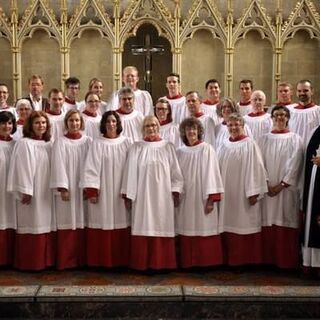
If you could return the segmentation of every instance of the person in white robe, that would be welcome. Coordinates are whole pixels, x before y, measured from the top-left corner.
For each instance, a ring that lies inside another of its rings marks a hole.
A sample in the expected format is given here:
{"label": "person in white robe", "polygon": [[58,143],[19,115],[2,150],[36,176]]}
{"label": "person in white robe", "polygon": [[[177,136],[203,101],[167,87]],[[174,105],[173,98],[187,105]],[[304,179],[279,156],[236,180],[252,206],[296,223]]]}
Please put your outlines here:
{"label": "person in white robe", "polygon": [[268,112],[271,113],[273,107],[278,106],[285,106],[290,109],[290,108],[294,106],[295,104],[292,99],[293,93],[293,88],[292,84],[286,81],[282,81],[278,83],[277,90],[277,99],[275,103],[269,108]]}
{"label": "person in white robe", "polygon": [[88,92],[85,97],[86,104],[85,108],[82,112],[81,114],[83,118],[85,124],[84,127],[85,127],[84,132],[85,134],[93,139],[100,137],[100,132],[99,128],[101,119],[101,115],[98,112],[98,111],[100,107],[100,99],[98,95],[91,92]]}
{"label": "person in white robe", "polygon": [[142,140],[142,125],[144,117],[142,113],[134,109],[134,100],[135,98],[133,90],[129,87],[124,87],[119,90],[119,107],[116,111],[120,117],[123,129],[122,135],[130,139],[134,142],[137,141]]}
{"label": "person in white robe", "polygon": [[129,215],[121,195],[121,184],[128,151],[132,141],[126,137],[121,135],[122,129],[121,121],[117,112],[113,111],[107,111],[102,117],[100,128],[102,136],[94,140],[89,149],[86,159],[81,182],[81,186],[86,192],[88,200],[88,218],[86,234],[87,234],[87,263],[90,266],[109,267],[123,267],[129,265],[130,236],[130,224]]}
{"label": "person in white robe", "polygon": [[272,122],[270,114],[265,112],[264,109],[266,101],[266,97],[263,91],[257,90],[252,93],[251,98],[252,112],[250,112],[244,116],[244,121],[249,127],[252,133],[254,139],[256,140],[264,134],[270,132],[272,127]]}
{"label": "person in white robe", "polygon": [[[218,103],[217,108],[217,115],[220,120],[219,121],[215,128],[215,134],[216,140],[215,138],[216,150],[217,150],[221,144],[223,144],[224,141],[229,139],[230,135],[227,126],[227,122],[229,118],[229,116],[233,113],[239,113],[239,109],[237,104],[230,98],[224,98]],[[250,129],[247,124],[244,124],[244,134],[251,138],[253,137]]]}
{"label": "person in white robe", "polygon": [[82,135],[80,131],[84,129],[84,121],[79,110],[72,109],[67,112],[64,121],[66,135],[55,140],[52,151],[50,186],[54,193],[54,207],[57,224],[57,256],[56,267],[60,270],[70,268],[80,267],[85,264],[86,252],[85,253],[86,244],[85,240],[86,206],[83,196],[83,189],[79,186],[81,174],[89,147],[92,141],[90,137]]}
{"label": "person in white robe", "polygon": [[297,268],[299,265],[300,248],[299,243],[299,208],[300,200],[299,183],[301,179],[301,173],[303,166],[304,149],[301,137],[294,133],[289,131],[288,124],[290,117],[290,113],[287,107],[283,106],[275,106],[271,112],[271,116],[273,123],[272,131],[259,138],[257,142],[261,150],[268,177],[268,194],[262,199],[262,230],[263,262],[267,264],[272,264],[282,268]]}
{"label": "person in white robe", "polygon": [[53,142],[58,138],[64,135],[64,117],[65,115],[62,109],[64,102],[64,95],[63,93],[60,89],[52,88],[49,93],[48,98],[49,105],[47,110],[46,110],[48,118],[49,118],[51,127],[51,139]]}
{"label": "person in white robe", "polygon": [[251,97],[253,90],[253,84],[252,80],[246,79],[244,79],[240,81],[239,90],[240,96],[240,100],[237,104],[240,114],[243,116],[251,112],[252,112]]}
{"label": "person in white robe", "polygon": [[210,144],[215,148],[215,124],[212,118],[207,115],[204,114],[201,109],[201,103],[202,99],[197,91],[189,91],[186,95],[186,103],[188,108],[189,114],[189,116],[197,118],[202,124],[204,129],[204,138],[203,136],[204,141]]}
{"label": "person in white robe", "polygon": [[31,115],[32,111],[32,108],[30,103],[29,100],[25,99],[20,99],[16,102],[15,107],[17,111],[18,117],[18,118],[16,122],[17,126],[17,130],[15,132],[12,136],[15,141],[20,140],[23,136],[23,126],[27,118]]}
{"label": "person in white robe", "polygon": [[0,192],[0,204],[1,202],[0,211],[0,266],[7,266],[13,264],[14,242],[14,238],[16,227],[16,210],[15,199],[12,193],[7,192],[7,180],[10,162],[15,141],[13,140],[11,135],[16,131],[16,120],[14,115],[8,111],[4,111],[0,113],[0,175],[1,179]]}
{"label": "person in white robe", "polygon": [[56,241],[55,240],[56,221],[52,210],[52,193],[50,189],[50,168],[52,143],[50,141],[50,125],[49,120],[45,112],[41,111],[33,111],[24,126],[23,131],[24,137],[16,142],[11,159],[8,177],[8,183],[7,190],[13,193],[16,199],[17,217],[17,226],[15,238],[14,267],[23,270],[41,270],[55,265],[55,257],[56,253],[55,248]]}
{"label": "person in white robe", "polygon": [[262,262],[262,258],[261,227],[262,223],[261,200],[266,192],[268,192],[267,183],[267,178],[260,149],[254,140],[248,137],[244,133],[244,121],[240,114],[231,114],[227,123],[230,136],[229,140],[224,141],[217,151],[219,160],[222,179],[224,184],[225,192],[220,203],[219,214],[219,231],[222,235],[223,251],[226,259],[225,264],[233,266],[251,264],[258,264]]}
{"label": "person in white robe", "polygon": [[62,109],[64,114],[70,110],[70,109],[74,109],[79,110],[80,108],[80,104],[77,100],[79,94],[80,88],[80,81],[78,78],[74,77],[70,77],[65,80],[65,98],[64,103]]}
{"label": "person in white robe", "polygon": [[167,76],[166,81],[166,87],[168,91],[167,95],[161,98],[168,100],[170,104],[172,111],[172,116],[173,122],[175,122],[178,126],[187,116],[188,118],[188,109],[186,105],[186,100],[185,96],[181,94],[180,87],[180,78],[179,74],[175,73],[171,73]]}
{"label": "person in white robe", "polygon": [[156,102],[155,110],[154,112],[156,117],[158,118],[160,125],[160,134],[161,138],[170,142],[173,143],[176,148],[180,147],[182,145],[181,143],[179,129],[177,125],[173,122],[172,117],[172,110],[170,104],[167,99],[161,98]]}
{"label": "person in white robe", "polygon": [[[88,90],[88,92],[94,93],[94,94],[98,95],[100,102],[99,108],[96,111],[99,116],[102,116],[104,112],[106,112],[108,109],[108,104],[107,102],[102,100],[103,90],[104,92],[104,87],[103,83],[100,79],[96,78],[92,78],[89,83]],[[82,113],[86,108],[86,99],[79,103],[79,109]]]}
{"label": "person in white robe", "polygon": [[[141,112],[144,116],[152,114],[153,110],[153,103],[152,98],[149,92],[145,90],[140,90],[138,87],[139,77],[137,68],[133,66],[126,66],[123,70],[123,74],[122,79],[125,87],[131,88],[134,94],[134,110]],[[108,110],[116,110],[121,108],[120,103],[119,91],[117,91],[112,94],[112,96],[110,100]]]}
{"label": "person in white robe", "polygon": [[156,269],[169,269],[176,268],[175,229],[175,225],[174,206],[178,206],[179,202],[179,195],[182,191],[183,185],[183,177],[178,162],[174,146],[169,142],[161,139],[159,132],[160,125],[156,117],[152,116],[147,116],[143,123],[144,140],[135,143],[130,147],[122,185],[121,192],[124,196],[126,206],[131,212],[132,221],[131,222],[131,244],[130,267],[137,270]]}
{"label": "person in white robe", "polygon": [[3,83],[0,83],[0,112],[7,111],[11,112],[15,117],[17,120],[17,112],[15,107],[9,105],[8,102],[9,94],[9,90],[7,84]]}
{"label": "person in white robe", "polygon": [[289,125],[290,131],[297,133],[301,136],[305,147],[306,148],[309,141],[310,137],[313,132],[320,124],[320,106],[315,104],[313,101],[314,90],[311,81],[307,80],[302,80],[298,82],[296,92],[299,102],[298,104],[292,105],[289,107],[290,113],[290,123]]}
{"label": "person in white robe", "polygon": [[218,265],[223,263],[223,258],[221,240],[218,229],[218,207],[217,203],[221,200],[221,195],[224,191],[219,166],[219,162],[215,151],[212,146],[202,140],[204,130],[200,121],[195,118],[186,118],[180,125],[181,138],[185,145],[177,150],[177,155],[184,180],[184,187],[179,208],[178,208],[176,232],[179,236],[180,250],[180,265],[184,268],[211,266]]}
{"label": "person in white robe", "polygon": [[206,99],[202,101],[201,108],[204,114],[205,114],[211,117],[216,125],[220,122],[218,117],[217,115],[216,108],[219,102],[220,102],[220,98],[221,90],[219,81],[215,79],[210,79],[206,82],[205,86],[206,94]]}

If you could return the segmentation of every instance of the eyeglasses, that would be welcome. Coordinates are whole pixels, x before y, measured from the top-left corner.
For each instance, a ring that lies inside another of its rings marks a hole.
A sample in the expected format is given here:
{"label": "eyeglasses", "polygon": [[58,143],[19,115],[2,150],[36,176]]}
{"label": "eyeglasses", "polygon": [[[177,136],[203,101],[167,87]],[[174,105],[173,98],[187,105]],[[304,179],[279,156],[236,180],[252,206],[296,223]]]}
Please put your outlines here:
{"label": "eyeglasses", "polygon": [[274,113],[272,117],[287,117],[287,113],[283,112],[279,113]]}
{"label": "eyeglasses", "polygon": [[100,103],[100,101],[98,100],[88,100],[87,103]]}
{"label": "eyeglasses", "polygon": [[156,111],[166,111],[169,109],[167,108],[156,108]]}
{"label": "eyeglasses", "polygon": [[0,94],[8,94],[8,91],[0,91]]}
{"label": "eyeglasses", "polygon": [[157,124],[148,124],[144,126],[146,128],[157,127]]}

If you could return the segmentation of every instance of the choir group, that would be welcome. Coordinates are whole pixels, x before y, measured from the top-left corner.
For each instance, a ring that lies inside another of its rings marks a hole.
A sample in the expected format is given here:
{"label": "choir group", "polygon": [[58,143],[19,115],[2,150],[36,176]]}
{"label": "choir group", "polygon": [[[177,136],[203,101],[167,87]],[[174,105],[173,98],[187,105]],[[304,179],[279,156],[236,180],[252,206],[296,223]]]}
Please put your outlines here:
{"label": "choir group", "polygon": [[124,87],[114,93],[108,102],[102,101],[103,84],[98,78],[91,79],[84,102],[76,102],[81,82],[73,77],[66,79],[66,93],[58,89],[51,89],[47,99],[42,97],[43,79],[36,74],[29,79],[30,94],[16,102],[14,107],[7,106],[8,86],[0,83],[0,175],[2,182],[0,189],[0,265],[8,265],[21,270],[42,270],[53,266],[59,270],[84,266],[117,267],[129,267],[137,270],[186,268],[225,265],[271,264],[281,268],[297,268],[303,264],[306,271],[317,272],[320,265],[320,171],[320,107],[313,102],[313,87],[309,80],[299,81],[296,88],[298,103],[292,101],[293,89],[290,83],[280,82],[278,88],[278,99],[274,107],[266,108],[266,95],[260,90],[253,91],[252,80],[242,80],[240,84],[240,100],[237,104],[230,98],[222,98],[219,81],[210,78],[205,85],[207,98],[202,98],[196,90],[181,95],[179,74],[168,74],[166,85],[169,94],[158,99],[154,107],[149,93],[136,87],[139,80],[137,69],[131,65],[123,70]]}

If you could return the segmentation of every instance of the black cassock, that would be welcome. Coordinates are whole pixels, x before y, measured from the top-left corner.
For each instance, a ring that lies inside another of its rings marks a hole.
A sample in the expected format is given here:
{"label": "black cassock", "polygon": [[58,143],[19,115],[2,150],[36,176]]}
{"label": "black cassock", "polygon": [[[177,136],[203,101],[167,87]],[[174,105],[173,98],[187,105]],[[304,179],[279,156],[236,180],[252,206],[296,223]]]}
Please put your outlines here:
{"label": "black cassock", "polygon": [[[304,186],[303,205],[303,212],[307,213],[308,202],[309,192],[312,192],[313,188],[313,196],[310,201],[311,209],[311,215],[309,235],[308,241],[305,244],[306,247],[320,248],[320,224],[317,223],[318,220],[320,223],[320,167],[315,167],[311,161],[312,157],[316,155],[320,142],[320,125],[313,134],[309,142],[307,149],[306,155],[305,176]],[[314,166],[316,171],[314,186],[310,186],[311,177]]]}

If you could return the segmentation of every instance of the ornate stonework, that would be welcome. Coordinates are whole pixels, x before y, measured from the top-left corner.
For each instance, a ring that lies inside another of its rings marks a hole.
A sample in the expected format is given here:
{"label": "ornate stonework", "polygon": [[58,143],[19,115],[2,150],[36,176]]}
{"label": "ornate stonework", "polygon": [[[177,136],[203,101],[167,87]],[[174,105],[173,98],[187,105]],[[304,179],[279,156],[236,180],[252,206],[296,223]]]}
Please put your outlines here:
{"label": "ornate stonework", "polygon": [[[170,44],[173,57],[172,71],[181,73],[181,58],[184,54],[183,45],[185,41],[191,39],[197,30],[207,30],[212,34],[212,38],[219,39],[223,44],[225,59],[225,66],[224,83],[226,94],[232,93],[233,69],[233,58],[236,44],[244,39],[250,31],[257,31],[263,39],[267,39],[271,44],[274,55],[272,73],[273,89],[281,78],[281,59],[285,42],[289,39],[294,38],[297,31],[303,30],[307,31],[310,37],[320,40],[320,19],[319,8],[310,0],[290,0],[295,3],[292,11],[286,15],[287,19],[283,18],[283,0],[275,0],[276,6],[273,12],[267,12],[263,4],[265,0],[256,0],[246,1],[247,5],[238,19],[234,19],[234,12],[236,4],[239,12],[239,3],[234,0],[220,1],[220,8],[216,0],[195,0],[182,3],[182,0],[115,0],[111,1],[97,0],[85,0],[73,1],[61,0],[54,3],[55,8],[51,7],[49,0],[29,0],[27,7],[23,9],[23,15],[18,15],[26,1],[11,0],[9,12],[4,12],[0,0],[0,37],[9,40],[12,51],[14,91],[15,98],[21,93],[21,52],[23,41],[33,36],[34,32],[40,29],[46,31],[49,37],[55,39],[59,44],[61,55],[61,83],[69,74],[70,69],[69,62],[70,48],[74,39],[79,38],[85,30],[96,30],[111,43],[113,59],[113,85],[114,89],[121,85],[122,54],[125,42],[130,37],[135,36],[140,26],[144,24],[152,24],[157,30],[159,35],[166,38]],[[71,2],[74,9],[70,15]],[[225,4],[224,10],[221,10],[221,3]]]}

